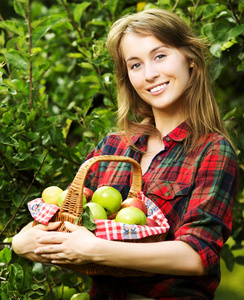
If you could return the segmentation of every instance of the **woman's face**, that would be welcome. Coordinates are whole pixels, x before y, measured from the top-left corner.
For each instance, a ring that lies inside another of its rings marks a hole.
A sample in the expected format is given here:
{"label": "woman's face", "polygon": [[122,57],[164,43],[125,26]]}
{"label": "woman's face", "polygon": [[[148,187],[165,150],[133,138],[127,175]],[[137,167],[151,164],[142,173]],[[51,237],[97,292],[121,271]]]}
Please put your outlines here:
{"label": "woman's face", "polygon": [[150,35],[142,35],[130,32],[132,33],[126,33],[122,39],[121,44],[122,53],[126,63],[129,78],[132,85],[141,98],[151,106],[154,114],[163,112],[171,115],[180,114],[181,97],[188,83],[190,75],[190,63],[182,53],[178,49],[169,47],[163,43],[154,36]]}

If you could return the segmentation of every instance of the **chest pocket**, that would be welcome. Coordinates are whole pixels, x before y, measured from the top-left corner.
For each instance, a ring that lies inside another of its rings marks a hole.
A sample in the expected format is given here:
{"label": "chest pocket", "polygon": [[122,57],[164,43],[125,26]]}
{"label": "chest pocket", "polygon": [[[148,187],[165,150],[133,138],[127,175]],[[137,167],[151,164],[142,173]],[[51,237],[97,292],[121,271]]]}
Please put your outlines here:
{"label": "chest pocket", "polygon": [[167,218],[173,231],[177,229],[180,225],[182,216],[186,211],[188,203],[190,197],[191,185],[189,184],[174,182],[170,182],[162,180],[156,180],[152,181],[148,181],[144,186],[143,190],[145,195],[150,199],[160,208]]}

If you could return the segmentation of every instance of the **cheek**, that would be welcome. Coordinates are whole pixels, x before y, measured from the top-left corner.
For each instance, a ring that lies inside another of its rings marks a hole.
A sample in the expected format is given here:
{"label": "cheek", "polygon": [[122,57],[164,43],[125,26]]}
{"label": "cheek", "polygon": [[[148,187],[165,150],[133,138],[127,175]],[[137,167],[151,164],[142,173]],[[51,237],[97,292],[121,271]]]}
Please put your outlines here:
{"label": "cheek", "polygon": [[137,91],[141,88],[142,84],[142,81],[139,75],[139,74],[136,73],[135,75],[135,73],[131,74],[129,72],[128,76],[132,86],[133,86],[136,91]]}

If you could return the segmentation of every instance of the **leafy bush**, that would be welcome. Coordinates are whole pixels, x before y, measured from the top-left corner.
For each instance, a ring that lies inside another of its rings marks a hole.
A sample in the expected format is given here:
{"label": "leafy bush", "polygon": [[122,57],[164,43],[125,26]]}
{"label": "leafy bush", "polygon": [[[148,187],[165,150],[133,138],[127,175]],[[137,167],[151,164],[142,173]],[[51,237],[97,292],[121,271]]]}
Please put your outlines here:
{"label": "leafy bush", "polygon": [[[222,253],[228,268],[232,269],[235,263],[243,264],[244,256],[233,257],[232,250],[243,247],[244,225],[243,163],[244,159],[243,86],[243,41],[244,37],[243,12],[244,4],[243,0],[227,1],[184,1],[163,0],[140,2],[142,1],[95,0],[91,1],[59,0],[46,1],[12,0],[4,3],[5,8],[0,11],[12,11],[10,16],[0,16],[0,97],[0,159],[0,196],[1,206],[0,227],[2,246],[7,247],[11,238],[24,225],[31,220],[25,204],[30,200],[40,196],[41,191],[51,183],[64,188],[72,181],[75,173],[85,157],[102,137],[116,129],[116,93],[112,62],[105,47],[105,40],[110,26],[119,17],[127,13],[153,7],[159,7],[173,11],[183,18],[194,30],[197,34],[208,39],[210,46],[212,74],[216,93],[216,98],[223,112],[223,117],[235,144],[240,164],[240,182],[239,191],[234,211],[233,238],[235,242],[233,246],[226,245]],[[54,297],[51,290],[55,287],[66,285],[80,292],[89,290],[90,278],[64,271],[58,281],[54,280],[55,269],[26,261],[15,256],[8,248],[4,248],[0,255],[1,286],[0,291],[1,299],[35,299],[49,291],[49,297]],[[29,280],[23,281],[24,276]]]}

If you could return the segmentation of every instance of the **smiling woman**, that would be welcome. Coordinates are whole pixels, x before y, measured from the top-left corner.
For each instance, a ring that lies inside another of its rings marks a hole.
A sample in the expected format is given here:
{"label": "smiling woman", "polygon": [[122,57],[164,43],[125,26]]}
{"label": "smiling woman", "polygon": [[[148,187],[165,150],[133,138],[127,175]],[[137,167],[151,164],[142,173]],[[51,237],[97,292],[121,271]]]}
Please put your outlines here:
{"label": "smiling woman", "polygon": [[[232,223],[232,210],[238,183],[238,169],[235,153],[221,119],[208,79],[206,66],[203,53],[204,47],[199,39],[194,36],[190,29],[179,17],[165,10],[153,9],[126,16],[114,23],[108,35],[107,45],[116,65],[118,96],[118,115],[121,131],[106,136],[86,158],[108,155],[124,156],[132,158],[140,163],[143,173],[142,195],[162,211],[171,226],[165,241],[146,243],[129,243],[99,238],[82,226],[66,223],[66,227],[71,233],[57,232],[53,231],[60,225],[51,223],[46,226],[38,225],[33,228],[28,226],[13,238],[13,248],[17,254],[36,261],[64,264],[81,264],[94,263],[104,266],[123,268],[150,273],[151,276],[126,277],[122,278],[114,276],[94,276],[90,295],[91,299],[190,299],[214,299],[215,291],[220,281],[220,252],[231,233]],[[93,191],[103,186],[110,186],[119,190],[125,200],[131,187],[132,169],[128,164],[109,163],[105,165],[94,165],[87,174],[85,185]]]}

